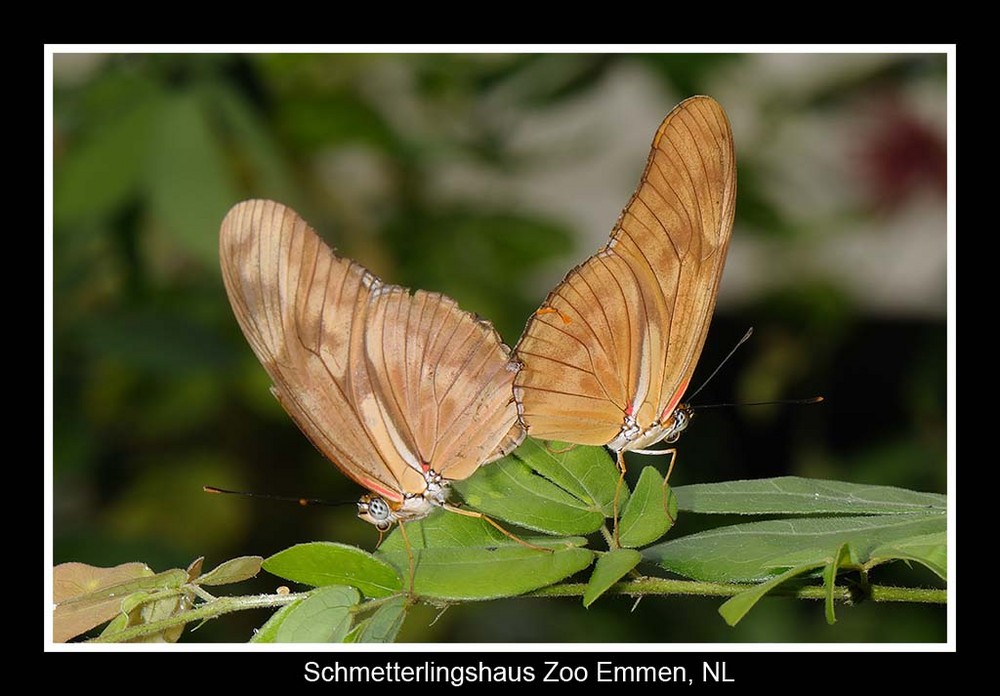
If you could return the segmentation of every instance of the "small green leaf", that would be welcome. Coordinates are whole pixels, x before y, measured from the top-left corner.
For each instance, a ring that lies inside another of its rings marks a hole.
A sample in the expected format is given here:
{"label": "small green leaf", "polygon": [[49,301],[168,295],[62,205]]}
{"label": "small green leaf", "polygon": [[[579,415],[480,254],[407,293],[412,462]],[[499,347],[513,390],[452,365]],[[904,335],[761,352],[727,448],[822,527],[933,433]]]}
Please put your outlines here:
{"label": "small green leaf", "polygon": [[[554,441],[548,443],[528,438],[512,455],[525,462],[528,466],[607,517],[613,516],[614,499],[621,473],[605,448],[580,446]],[[627,501],[628,493],[627,487],[623,485],[620,493],[619,506],[624,506]]]}
{"label": "small green leaf", "polygon": [[300,605],[305,600],[300,600],[284,606],[277,610],[265,623],[261,628],[255,631],[249,642],[254,643],[272,643],[276,642],[278,630],[291,611]]}
{"label": "small green leaf", "polygon": [[202,555],[190,563],[186,569],[188,582],[193,582],[201,576],[203,568],[204,558]]}
{"label": "small green leaf", "polygon": [[909,543],[921,536],[945,531],[946,517],[936,512],[929,514],[907,514],[857,517],[797,518],[759,522],[723,527],[673,540],[645,549],[644,556],[667,569],[694,579],[715,582],[755,582],[768,579],[788,569],[808,564],[826,565],[832,550],[847,542],[855,556],[853,562],[863,565],[871,561],[873,551],[893,545]]}
{"label": "small green leaf", "polygon": [[884,544],[873,550],[870,555],[869,565],[875,565],[883,562],[900,559],[910,560],[922,564],[943,579],[947,580],[947,538],[944,530]]}
{"label": "small green leaf", "polygon": [[261,568],[263,558],[259,556],[243,556],[224,562],[196,580],[197,584],[212,586],[232,584],[246,580],[256,576]]}
{"label": "small green leaf", "polygon": [[813,563],[795,567],[768,581],[757,585],[731,598],[719,608],[719,612],[730,626],[735,626],[745,615],[765,594],[779,585],[794,577],[823,566],[826,563]]}
{"label": "small green leaf", "polygon": [[621,546],[631,548],[644,546],[653,542],[661,537],[670,529],[677,514],[677,500],[671,488],[665,487],[663,479],[654,466],[647,466],[642,471],[631,497],[623,510],[619,525],[619,542]]}
{"label": "small green leaf", "polygon": [[383,543],[377,554],[396,566],[402,574],[409,575],[411,553],[416,570],[413,584],[416,594],[431,598],[462,600],[477,600],[513,596],[551,584],[585,568],[592,562],[593,552],[577,547],[586,543],[586,539],[575,537],[566,538],[530,537],[523,541],[555,550],[551,552],[527,547],[507,538],[481,520],[443,511],[420,521],[405,524],[405,533],[409,543],[409,551],[398,529]]}
{"label": "small green leaf", "polygon": [[556,534],[572,535],[590,533],[600,528],[604,521],[604,515],[546,479],[537,475],[523,462],[513,457],[508,457],[481,469],[471,478],[454,485],[471,508],[489,515],[530,529]]}
{"label": "small green leaf", "polygon": [[599,556],[583,596],[583,606],[588,607],[615,583],[638,564],[642,557],[640,553],[632,549],[617,549]]}
{"label": "small green leaf", "polygon": [[826,591],[825,604],[825,610],[827,623],[832,625],[836,622],[835,609],[835,598],[834,593],[837,574],[840,566],[851,562],[851,556],[849,544],[845,543],[839,547],[834,555],[824,569],[823,579]]}
{"label": "small green leaf", "polygon": [[129,623],[129,616],[125,613],[118,613],[106,626],[102,631],[100,635],[106,637],[118,632],[128,627]]}
{"label": "small green leaf", "polygon": [[713,484],[698,484],[674,488],[680,510],[704,514],[780,514],[811,515],[815,514],[876,515],[946,512],[946,496],[892,487],[807,479],[798,477],[780,477],[766,479],[733,481]]}
{"label": "small green leaf", "polygon": [[273,574],[288,580],[314,586],[339,585],[352,585],[369,597],[382,597],[391,595],[401,590],[402,582],[394,568],[363,550],[352,546],[330,542],[314,542],[296,545],[276,554],[263,561],[263,568]]}
{"label": "small green leaf", "polygon": [[309,596],[287,613],[276,629],[274,642],[287,643],[325,643],[342,641],[350,629],[354,609],[361,600],[356,589],[350,587],[332,585],[318,588],[310,592]]}
{"label": "small green leaf", "polygon": [[351,644],[359,642],[359,638],[362,632],[369,622],[369,619],[364,619],[354,624],[354,625],[341,642],[345,644]]}
{"label": "small green leaf", "polygon": [[354,642],[367,643],[390,643],[394,641],[400,630],[406,616],[407,600],[405,596],[398,596],[388,600],[377,608],[363,624]]}

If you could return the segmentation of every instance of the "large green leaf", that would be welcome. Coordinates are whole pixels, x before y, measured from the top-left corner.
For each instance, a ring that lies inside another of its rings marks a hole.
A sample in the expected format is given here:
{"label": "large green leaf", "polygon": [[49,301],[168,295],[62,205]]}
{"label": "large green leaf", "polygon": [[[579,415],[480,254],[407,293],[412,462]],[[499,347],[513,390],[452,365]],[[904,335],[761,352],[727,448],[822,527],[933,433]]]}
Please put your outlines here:
{"label": "large green leaf", "polygon": [[664,486],[664,481],[655,467],[647,466],[643,470],[632,494],[622,513],[619,523],[619,544],[624,547],[639,547],[652,543],[661,537],[670,529],[677,514],[677,500],[670,488]]}
{"label": "large green leaf", "polygon": [[[529,438],[512,454],[533,469],[582,501],[609,517],[613,515],[614,498],[620,477],[620,472],[605,448],[578,446],[560,442],[543,442]],[[628,499],[628,489],[623,485],[619,495],[619,506],[623,507]]]}
{"label": "large green leaf", "polygon": [[733,481],[713,484],[697,484],[675,488],[679,509],[686,511],[709,514],[786,514],[805,515],[816,514],[877,515],[925,512],[944,512],[947,498],[941,494],[919,492],[893,487],[807,479],[798,477],[779,477],[766,479]]}
{"label": "large green leaf", "polygon": [[416,572],[412,580],[415,593],[424,597],[455,600],[481,600],[518,595],[559,581],[588,566],[593,560],[593,552],[578,547],[586,543],[586,539],[575,537],[566,538],[532,537],[523,541],[553,550],[529,548],[506,537],[483,521],[452,513],[443,512],[414,523],[408,523],[405,528],[409,549],[398,529],[383,543],[377,555],[394,564],[402,574],[410,574],[411,556]]}
{"label": "large green leaf", "polygon": [[330,542],[311,542],[297,545],[273,555],[263,562],[263,568],[273,574],[288,580],[314,586],[339,585],[349,585],[357,588],[368,597],[384,597],[400,591],[402,587],[401,579],[393,567],[363,550],[349,545]]}
{"label": "large green leaf", "polygon": [[851,565],[872,564],[874,551],[893,545],[906,544],[930,534],[944,533],[946,518],[939,514],[901,514],[881,516],[784,519],[722,527],[667,542],[644,550],[644,557],[659,563],[662,567],[693,579],[717,582],[757,582],[769,579],[791,568],[808,564],[825,563],[842,544],[848,544],[852,553]]}
{"label": "large green leaf", "polygon": [[480,469],[474,477],[454,485],[471,508],[489,515],[527,528],[550,533],[569,535],[590,533],[600,528],[604,521],[604,514],[589,504],[575,497],[547,479],[536,474],[523,462],[512,456]]}
{"label": "large green leaf", "polygon": [[336,585],[318,588],[309,593],[308,597],[289,611],[282,619],[274,634],[274,642],[303,643],[341,642],[350,629],[353,613],[360,600],[355,588]]}

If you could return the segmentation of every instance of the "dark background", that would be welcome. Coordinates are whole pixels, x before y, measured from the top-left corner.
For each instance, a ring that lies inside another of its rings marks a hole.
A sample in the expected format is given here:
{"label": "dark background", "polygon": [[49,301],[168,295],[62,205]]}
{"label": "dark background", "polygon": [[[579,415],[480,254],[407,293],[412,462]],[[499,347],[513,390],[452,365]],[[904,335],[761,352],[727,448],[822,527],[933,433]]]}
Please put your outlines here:
{"label": "dark background", "polygon": [[[60,55],[54,57],[53,353],[54,417],[53,559],[111,566],[138,559],[161,571],[206,555],[206,568],[239,554],[269,555],[298,542],[329,539],[373,548],[378,537],[349,507],[331,510],[204,495],[202,484],[341,500],[355,500],[360,491],[312,448],[268,393],[268,381],[239,331],[222,287],[217,256],[218,225],[231,204],[249,197],[271,197],[294,207],[336,247],[390,282],[444,292],[493,321],[509,345],[554,283],[602,244],[640,175],[655,128],[675,103],[692,94],[711,94],[728,110],[736,138],[739,185],[734,235],[717,310],[695,381],[705,378],[750,325],[756,333],[702,394],[702,403],[825,395],[823,405],[720,409],[701,413],[680,441],[673,485],[790,474],[942,492],[946,491],[946,59],[940,55],[495,55]],[[840,610],[836,626],[827,626],[818,603],[766,599],[735,629],[717,615],[718,600],[682,598],[632,600],[605,598],[586,611],[577,600],[520,599],[460,606],[412,611],[400,639],[412,641],[520,642],[943,641],[944,607],[866,605]],[[181,638],[185,641],[245,641],[268,614],[226,616]],[[881,582],[936,585],[931,574],[896,563],[875,576]],[[271,591],[279,582],[264,575],[232,591]],[[682,518],[678,532],[691,532],[705,521]]]}

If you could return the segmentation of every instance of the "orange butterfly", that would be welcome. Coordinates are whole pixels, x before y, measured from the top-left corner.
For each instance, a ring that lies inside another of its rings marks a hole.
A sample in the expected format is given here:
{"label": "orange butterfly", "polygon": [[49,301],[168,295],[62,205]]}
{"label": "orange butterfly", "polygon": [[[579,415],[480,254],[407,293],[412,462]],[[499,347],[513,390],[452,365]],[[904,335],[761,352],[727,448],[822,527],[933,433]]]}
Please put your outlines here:
{"label": "orange butterfly", "polygon": [[233,310],[248,342],[273,381],[272,392],[310,441],[349,477],[369,491],[358,503],[359,516],[384,531],[394,523],[422,518],[437,506],[447,507],[448,481],[466,479],[480,466],[506,455],[525,438],[511,395],[517,364],[490,323],[460,309],[455,301],[443,295],[386,284],[357,263],[337,256],[297,213],[272,201],[252,200],[236,204],[221,223],[220,252],[224,282]]}
{"label": "orange butterfly", "polygon": [[721,106],[710,97],[696,96],[682,102],[664,119],[657,132],[639,186],[622,212],[606,246],[568,274],[528,322],[514,353],[523,366],[515,380],[514,392],[520,415],[531,436],[586,445],[605,445],[613,451],[624,474],[623,451],[642,451],[659,441],[674,442],[690,422],[691,411],[681,403],[701,351],[711,319],[731,235],[736,195],[735,155],[730,124]]}

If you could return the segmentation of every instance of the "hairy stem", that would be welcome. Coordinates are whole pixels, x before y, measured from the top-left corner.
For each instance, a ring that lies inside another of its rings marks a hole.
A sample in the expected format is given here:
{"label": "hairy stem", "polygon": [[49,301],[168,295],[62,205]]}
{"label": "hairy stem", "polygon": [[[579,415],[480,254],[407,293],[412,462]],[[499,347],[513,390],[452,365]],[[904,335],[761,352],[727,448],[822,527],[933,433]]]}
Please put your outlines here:
{"label": "hairy stem", "polygon": [[220,597],[189,610],[159,621],[129,627],[111,634],[99,636],[89,641],[94,643],[117,642],[124,642],[155,634],[174,627],[194,621],[212,619],[227,613],[250,609],[278,607],[305,599],[307,595],[303,593],[280,595],[259,595]]}
{"label": "hairy stem", "polygon": [[[646,577],[617,583],[610,588],[607,593],[634,597],[683,595],[732,597],[749,589],[752,585],[700,582]],[[943,604],[947,603],[947,590],[871,585],[860,599],[867,599],[877,602],[905,602]],[[826,598],[826,589],[821,586],[788,587],[782,586],[772,591],[769,595],[821,600]],[[555,597],[582,596],[587,586],[584,582],[546,587],[526,595],[534,597]],[[845,587],[837,587],[834,591],[835,600],[845,602],[859,602],[858,592]]]}

